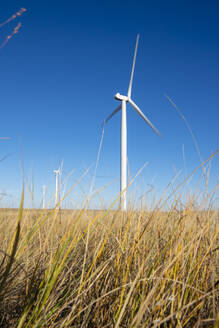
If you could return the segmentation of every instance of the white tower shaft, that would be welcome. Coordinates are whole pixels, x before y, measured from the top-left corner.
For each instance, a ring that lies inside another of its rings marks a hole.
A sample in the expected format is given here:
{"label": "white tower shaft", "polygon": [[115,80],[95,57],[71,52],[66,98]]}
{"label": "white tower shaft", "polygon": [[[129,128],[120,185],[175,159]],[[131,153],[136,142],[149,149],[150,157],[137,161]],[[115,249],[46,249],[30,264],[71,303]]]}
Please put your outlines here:
{"label": "white tower shaft", "polygon": [[43,185],[43,195],[42,206],[44,210],[45,208],[45,201],[46,191],[46,187],[47,186]]}
{"label": "white tower shaft", "polygon": [[126,104],[126,100],[123,99],[122,102],[121,124],[121,147],[120,172],[120,191],[121,195],[120,202],[120,207],[122,211],[126,211],[127,207],[126,192],[127,194],[127,123]]}
{"label": "white tower shaft", "polygon": [[57,171],[56,176],[56,188],[55,201],[55,205],[57,208],[58,204],[59,198],[58,200],[59,196],[58,198],[59,194],[59,189],[58,191],[59,187],[59,175]]}

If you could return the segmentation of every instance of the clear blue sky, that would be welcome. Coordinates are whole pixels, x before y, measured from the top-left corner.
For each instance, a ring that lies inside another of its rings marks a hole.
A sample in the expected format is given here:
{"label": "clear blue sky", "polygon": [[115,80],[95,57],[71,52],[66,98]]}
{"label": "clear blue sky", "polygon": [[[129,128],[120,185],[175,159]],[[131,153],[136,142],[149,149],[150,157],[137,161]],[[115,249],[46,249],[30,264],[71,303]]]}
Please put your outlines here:
{"label": "clear blue sky", "polygon": [[[48,185],[48,197],[52,195],[55,185],[54,170],[64,158],[64,174],[69,173],[73,168],[74,172],[69,182],[69,186],[80,177],[89,166],[93,165],[89,173],[71,195],[74,202],[88,191],[101,136],[101,122],[119,105],[114,98],[115,92],[126,93],[128,86],[135,43],[137,32],[140,36],[133,86],[133,99],[161,132],[162,138],[158,137],[130,107],[127,111],[128,129],[128,156],[130,168],[130,174],[132,178],[147,160],[148,164],[143,172],[136,180],[131,190],[143,193],[149,189],[152,183],[158,196],[177,172],[182,169],[179,181],[201,163],[189,132],[180,116],[166,99],[164,93],[173,99],[185,116],[190,125],[197,140],[203,160],[218,149],[219,131],[218,125],[219,115],[219,5],[217,1],[114,1],[40,1],[0,1],[0,22],[3,22],[22,7],[28,9],[24,14],[0,29],[0,45],[18,23],[22,23],[19,33],[13,36],[0,51],[1,95],[0,99],[1,117],[1,136],[11,136],[11,141],[1,141],[1,157],[10,154],[8,158],[1,162],[1,180],[0,191],[9,193],[1,201],[1,206],[8,204],[15,206],[20,194],[22,183],[22,173],[20,167],[20,161],[23,156],[26,181],[33,170],[35,197],[35,206],[39,206],[43,184]],[[118,113],[106,126],[96,180],[96,188],[110,184],[100,195],[108,204],[119,190],[120,162],[120,116]],[[218,181],[218,168],[219,160],[217,156],[212,163],[210,185],[211,189]],[[196,187],[197,175],[192,186]],[[182,147],[184,147],[185,162],[183,158]],[[18,144],[22,144],[22,155]]]}

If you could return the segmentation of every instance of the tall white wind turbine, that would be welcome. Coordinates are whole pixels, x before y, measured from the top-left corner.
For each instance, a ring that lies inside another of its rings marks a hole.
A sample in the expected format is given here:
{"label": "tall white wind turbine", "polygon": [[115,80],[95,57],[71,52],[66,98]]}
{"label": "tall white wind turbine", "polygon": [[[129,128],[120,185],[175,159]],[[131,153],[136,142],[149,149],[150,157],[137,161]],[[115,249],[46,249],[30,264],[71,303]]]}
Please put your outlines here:
{"label": "tall white wind turbine", "polygon": [[55,199],[55,207],[57,208],[59,200],[59,181],[60,171],[60,167],[58,170],[54,170],[54,171],[56,178],[56,184]]}
{"label": "tall white wind turbine", "polygon": [[121,117],[121,141],[120,164],[120,194],[121,192],[120,201],[120,206],[121,210],[126,211],[127,209],[126,190],[127,192],[127,122],[126,105],[128,101],[134,109],[152,129],[157,135],[160,135],[159,131],[153,125],[131,98],[132,87],[136,58],[139,39],[139,35],[137,35],[136,43],[133,61],[131,75],[128,90],[127,96],[116,93],[115,99],[121,102],[121,103],[111,114],[104,122],[103,124],[107,123],[118,111],[122,110]]}
{"label": "tall white wind turbine", "polygon": [[[59,196],[60,192],[60,186],[62,183],[62,174],[64,161],[62,159],[62,161],[58,169],[59,170],[54,170],[54,171],[56,178],[56,184],[55,201],[55,206],[57,207],[59,202],[60,194]],[[60,203],[59,206],[59,210],[61,206],[61,205]]]}

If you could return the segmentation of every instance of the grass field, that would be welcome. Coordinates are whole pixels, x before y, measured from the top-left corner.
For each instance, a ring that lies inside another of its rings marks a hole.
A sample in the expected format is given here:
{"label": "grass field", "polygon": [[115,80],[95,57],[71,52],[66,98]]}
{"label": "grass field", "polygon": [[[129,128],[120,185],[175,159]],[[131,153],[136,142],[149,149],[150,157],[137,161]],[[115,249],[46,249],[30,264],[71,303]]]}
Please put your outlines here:
{"label": "grass field", "polygon": [[0,327],[150,327],[219,327],[219,212],[212,210],[199,211],[189,204],[179,212],[174,205],[167,212],[156,210],[149,212],[143,211],[129,211],[125,213],[118,211],[72,211],[38,210],[18,210],[2,209],[0,215]]}

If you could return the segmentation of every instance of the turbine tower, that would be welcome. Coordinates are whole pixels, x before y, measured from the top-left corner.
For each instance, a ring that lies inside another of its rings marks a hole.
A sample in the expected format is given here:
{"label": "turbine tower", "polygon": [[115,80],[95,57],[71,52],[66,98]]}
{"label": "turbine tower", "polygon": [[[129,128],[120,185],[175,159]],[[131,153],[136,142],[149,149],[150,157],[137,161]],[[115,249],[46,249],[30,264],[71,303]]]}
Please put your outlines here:
{"label": "turbine tower", "polygon": [[59,182],[60,168],[58,170],[54,170],[54,171],[56,178],[56,185],[55,200],[55,206],[57,209],[59,198]]}
{"label": "turbine tower", "polygon": [[160,135],[159,131],[153,125],[131,98],[132,87],[136,58],[139,39],[139,33],[137,36],[135,49],[133,61],[131,75],[127,95],[122,95],[116,92],[115,99],[121,102],[121,103],[102,124],[106,124],[118,111],[122,110],[121,117],[121,139],[120,162],[120,206],[121,210],[126,211],[127,209],[127,201],[126,197],[127,187],[127,119],[126,106],[128,101],[134,109],[152,129],[157,135]]}
{"label": "turbine tower", "polygon": [[46,193],[46,185],[43,185],[42,188],[42,208],[45,209],[45,205]]}
{"label": "turbine tower", "polygon": [[[59,202],[60,184],[60,180],[62,184],[62,177],[63,165],[64,161],[62,159],[62,161],[58,169],[59,170],[54,170],[54,172],[56,176],[56,184],[55,201],[55,207],[57,208]],[[59,209],[61,208],[61,204],[59,204]]]}

